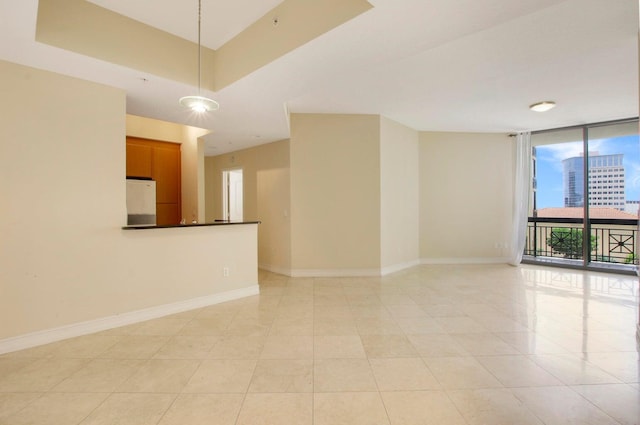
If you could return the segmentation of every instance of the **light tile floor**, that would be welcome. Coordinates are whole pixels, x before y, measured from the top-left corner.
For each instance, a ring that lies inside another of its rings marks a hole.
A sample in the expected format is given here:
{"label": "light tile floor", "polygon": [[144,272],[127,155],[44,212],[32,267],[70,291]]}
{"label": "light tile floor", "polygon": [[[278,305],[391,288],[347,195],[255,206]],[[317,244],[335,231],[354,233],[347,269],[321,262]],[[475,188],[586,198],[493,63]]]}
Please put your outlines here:
{"label": "light tile floor", "polygon": [[640,364],[635,335],[638,312],[638,278],[528,266],[479,265],[475,266],[421,266],[383,278],[291,278],[260,271],[260,295],[168,317],[0,356],[0,425],[178,424],[239,425],[261,424],[368,425],[473,425],[640,424]]}

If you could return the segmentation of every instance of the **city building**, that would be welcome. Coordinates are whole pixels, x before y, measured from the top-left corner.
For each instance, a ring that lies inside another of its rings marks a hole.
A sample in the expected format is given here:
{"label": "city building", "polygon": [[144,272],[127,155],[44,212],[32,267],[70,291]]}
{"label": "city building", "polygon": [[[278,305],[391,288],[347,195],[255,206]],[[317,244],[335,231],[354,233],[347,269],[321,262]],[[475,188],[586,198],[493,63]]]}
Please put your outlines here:
{"label": "city building", "polygon": [[626,200],[625,208],[624,212],[638,216],[638,214],[640,207],[640,201],[636,200]]}
{"label": "city building", "polygon": [[[597,151],[589,154],[588,198],[590,206],[601,207],[610,207],[622,211],[626,209],[625,188],[625,171],[623,163],[623,154],[599,155]],[[585,195],[584,184],[584,156],[577,156],[563,160],[564,207],[579,207],[584,206]]]}

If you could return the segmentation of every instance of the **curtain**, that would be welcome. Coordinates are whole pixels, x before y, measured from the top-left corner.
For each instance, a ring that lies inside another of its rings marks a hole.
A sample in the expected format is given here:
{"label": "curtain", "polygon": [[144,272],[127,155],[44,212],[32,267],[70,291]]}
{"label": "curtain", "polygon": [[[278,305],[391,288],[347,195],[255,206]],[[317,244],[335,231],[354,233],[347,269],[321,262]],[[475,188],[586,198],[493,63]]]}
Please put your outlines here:
{"label": "curtain", "polygon": [[516,266],[522,261],[523,252],[525,247],[528,215],[529,191],[531,184],[531,166],[532,162],[531,137],[531,132],[521,132],[516,135],[516,171],[514,187],[514,199],[512,223],[513,223],[511,238],[509,264]]}

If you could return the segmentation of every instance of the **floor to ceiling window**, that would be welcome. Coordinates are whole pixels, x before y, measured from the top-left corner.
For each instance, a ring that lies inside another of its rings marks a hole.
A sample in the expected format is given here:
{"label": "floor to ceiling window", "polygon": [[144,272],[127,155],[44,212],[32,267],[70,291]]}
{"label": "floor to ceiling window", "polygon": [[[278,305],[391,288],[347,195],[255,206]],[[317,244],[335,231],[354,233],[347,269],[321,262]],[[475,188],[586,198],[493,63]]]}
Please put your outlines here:
{"label": "floor to ceiling window", "polygon": [[553,130],[532,133],[533,175],[525,260],[549,263],[571,267],[591,268],[633,273],[638,262],[638,211],[640,196],[640,146],[638,136],[638,119],[632,119]]}

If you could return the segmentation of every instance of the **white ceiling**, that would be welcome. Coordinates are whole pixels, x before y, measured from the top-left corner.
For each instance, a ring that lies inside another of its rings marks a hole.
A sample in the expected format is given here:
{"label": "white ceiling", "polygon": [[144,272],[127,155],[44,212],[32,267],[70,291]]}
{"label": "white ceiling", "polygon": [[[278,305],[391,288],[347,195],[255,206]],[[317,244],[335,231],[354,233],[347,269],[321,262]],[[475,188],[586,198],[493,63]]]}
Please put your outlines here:
{"label": "white ceiling", "polygon": [[[193,87],[34,42],[37,0],[0,0],[0,58],[118,87],[127,91],[127,111],[134,114],[211,129],[212,133],[205,137],[209,156],[290,137],[286,112],[358,113],[381,114],[420,131],[508,132],[549,128],[638,116],[638,2],[634,0],[369,0],[375,8],[321,36],[216,93],[207,93],[221,103],[221,109],[204,117],[194,117],[179,107],[177,98],[192,93]],[[197,0],[91,0],[98,5],[191,40],[196,38]],[[215,49],[278,4],[282,0],[203,0],[203,44]],[[559,106],[544,114],[531,112],[527,105],[542,100],[555,100]]]}

